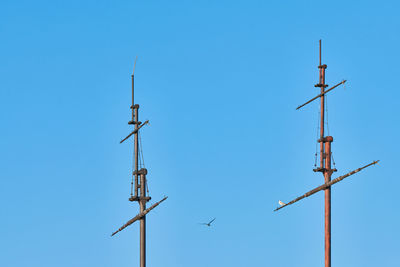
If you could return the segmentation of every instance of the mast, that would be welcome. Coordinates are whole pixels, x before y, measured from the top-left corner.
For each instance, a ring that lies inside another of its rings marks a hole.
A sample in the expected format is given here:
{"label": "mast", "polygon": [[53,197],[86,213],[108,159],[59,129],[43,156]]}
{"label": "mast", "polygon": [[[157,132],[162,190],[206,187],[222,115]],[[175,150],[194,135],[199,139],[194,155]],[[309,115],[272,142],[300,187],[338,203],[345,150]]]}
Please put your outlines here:
{"label": "mast", "polygon": [[[325,71],[327,67],[327,64],[322,65],[322,47],[321,40],[319,40],[319,84],[315,85],[316,87],[320,87],[321,94],[320,101],[320,139],[317,141],[320,142],[320,170],[324,177],[325,183],[330,182],[332,173],[331,168],[331,143],[334,139],[330,136],[326,137],[326,139],[324,135],[325,119],[324,113],[325,109],[325,89],[327,86],[325,83]],[[325,190],[325,267],[331,267],[331,188],[327,187]]]}
{"label": "mast", "polygon": [[143,124],[139,119],[139,105],[135,104],[134,93],[134,75],[137,57],[136,57],[133,70],[131,77],[132,89],[132,103],[131,107],[132,111],[132,119],[127,123],[130,125],[134,125],[134,130],[126,137],[119,142],[122,143],[133,135],[134,137],[134,149],[133,172],[132,174],[133,178],[131,182],[131,191],[129,201],[132,202],[138,202],[139,206],[139,214],[129,221],[117,231],[112,234],[112,236],[125,228],[137,220],[140,220],[140,267],[146,267],[146,214],[148,213],[166,199],[168,198],[166,196],[160,201],[153,205],[148,209],[146,211],[146,203],[151,200],[151,197],[146,195],[147,187],[147,179],[146,177],[148,172],[146,168],[139,169],[139,161],[140,157],[139,152],[139,130],[149,122],[147,119]]}
{"label": "mast", "polygon": [[322,44],[320,39],[319,42],[319,83],[314,86],[320,88],[320,94],[296,108],[299,109],[310,103],[320,97],[320,138],[316,141],[320,143],[320,166],[313,171],[316,172],[321,172],[324,177],[324,184],[289,202],[274,210],[276,211],[318,192],[324,190],[325,197],[324,201],[325,207],[324,217],[325,221],[325,228],[324,226],[325,234],[325,267],[331,267],[331,186],[341,181],[345,178],[354,174],[365,168],[376,164],[379,161],[375,161],[363,167],[335,179],[331,182],[331,174],[337,170],[331,168],[332,155],[331,148],[331,144],[333,141],[333,136],[325,136],[325,95],[340,85],[345,83],[346,79],[327,90],[325,90],[328,86],[325,82],[325,72],[327,68],[327,64],[322,64]]}

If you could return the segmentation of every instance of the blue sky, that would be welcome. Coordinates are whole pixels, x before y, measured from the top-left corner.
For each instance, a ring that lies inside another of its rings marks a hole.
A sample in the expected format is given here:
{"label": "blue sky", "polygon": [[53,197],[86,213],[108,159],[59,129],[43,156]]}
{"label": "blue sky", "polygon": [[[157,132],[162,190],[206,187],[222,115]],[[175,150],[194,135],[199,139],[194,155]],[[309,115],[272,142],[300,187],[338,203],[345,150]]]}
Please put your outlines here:
{"label": "blue sky", "polygon": [[[167,194],[170,198],[148,215],[148,266],[182,267],[215,266],[258,266],[305,267],[322,266],[324,254],[323,193],[317,194],[277,213],[272,212],[279,199],[287,201],[322,183],[323,176],[313,173],[318,107],[317,101],[297,112],[295,108],[318,93],[313,86],[318,80],[318,40],[323,39],[323,62],[328,65],[326,80],[331,86],[344,79],[348,80],[345,88],[337,89],[328,96],[330,135],[334,137],[333,148],[338,176],[380,158],[380,163],[334,186],[332,194],[332,262],[334,266],[355,267],[395,266],[398,262],[400,223],[397,170],[399,145],[398,88],[400,34],[399,3],[394,1],[75,1],[4,1],[0,2],[0,118],[1,122],[0,157],[1,266],[14,267],[24,266],[37,267],[138,266],[138,224],[111,238],[109,234],[137,213],[137,204],[128,203],[133,142],[120,145],[118,141],[130,132],[130,77],[135,56],[139,56],[136,69],[136,98],[141,106],[141,119],[150,119],[151,125],[143,129],[142,136],[150,193],[155,202]],[[197,224],[217,216],[214,227],[206,228]]]}

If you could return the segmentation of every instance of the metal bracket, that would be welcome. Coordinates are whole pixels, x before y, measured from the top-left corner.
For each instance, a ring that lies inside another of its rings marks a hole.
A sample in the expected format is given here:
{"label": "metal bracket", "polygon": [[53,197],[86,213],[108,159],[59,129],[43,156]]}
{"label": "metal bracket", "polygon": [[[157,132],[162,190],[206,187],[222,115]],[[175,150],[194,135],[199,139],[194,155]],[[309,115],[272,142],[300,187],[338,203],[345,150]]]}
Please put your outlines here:
{"label": "metal bracket", "polygon": [[136,124],[140,125],[142,122],[141,121],[135,122],[137,121],[129,121],[128,124],[132,125]]}
{"label": "metal bracket", "polygon": [[144,201],[149,202],[151,199],[151,197],[147,196],[147,197],[131,196],[128,200],[132,202],[137,201],[146,200]]}
{"label": "metal bracket", "polygon": [[139,104],[134,104],[136,105],[132,105],[131,104],[130,109],[134,108],[132,109],[138,109],[139,108]]}
{"label": "metal bracket", "polygon": [[318,167],[318,168],[312,170],[315,172],[325,172],[326,171],[337,172],[337,169],[336,168],[328,170],[325,168]]}
{"label": "metal bracket", "polygon": [[325,88],[329,86],[328,84],[315,84],[314,87],[324,87]]}
{"label": "metal bracket", "polygon": [[321,142],[325,143],[326,142],[333,142],[333,137],[331,136],[328,136],[321,138],[316,141],[320,143]]}
{"label": "metal bracket", "polygon": [[140,175],[147,175],[148,173],[147,169],[145,168],[143,168],[141,169],[136,172],[136,171],[137,170],[133,171],[133,175],[137,174]]}

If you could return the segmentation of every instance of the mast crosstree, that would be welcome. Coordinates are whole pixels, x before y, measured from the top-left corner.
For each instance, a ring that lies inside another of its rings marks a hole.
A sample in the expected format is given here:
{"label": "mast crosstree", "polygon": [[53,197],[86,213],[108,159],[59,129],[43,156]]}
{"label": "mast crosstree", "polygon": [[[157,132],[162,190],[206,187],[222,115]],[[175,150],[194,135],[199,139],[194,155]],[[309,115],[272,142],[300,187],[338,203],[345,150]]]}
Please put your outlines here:
{"label": "mast crosstree", "polygon": [[297,110],[319,98],[320,98],[320,138],[316,141],[320,143],[320,166],[312,170],[315,172],[321,172],[324,177],[324,184],[317,187],[297,198],[277,208],[273,211],[276,211],[295,203],[322,190],[325,192],[325,267],[331,267],[331,186],[356,173],[370,166],[377,164],[380,161],[375,161],[362,167],[348,173],[333,180],[331,180],[331,174],[337,170],[331,168],[332,155],[331,148],[331,144],[333,141],[333,136],[325,136],[325,95],[329,92],[346,82],[345,80],[326,90],[325,90],[328,86],[325,82],[325,71],[327,68],[327,64],[322,64],[321,39],[319,42],[319,83],[314,86],[320,88],[320,94],[296,108]]}

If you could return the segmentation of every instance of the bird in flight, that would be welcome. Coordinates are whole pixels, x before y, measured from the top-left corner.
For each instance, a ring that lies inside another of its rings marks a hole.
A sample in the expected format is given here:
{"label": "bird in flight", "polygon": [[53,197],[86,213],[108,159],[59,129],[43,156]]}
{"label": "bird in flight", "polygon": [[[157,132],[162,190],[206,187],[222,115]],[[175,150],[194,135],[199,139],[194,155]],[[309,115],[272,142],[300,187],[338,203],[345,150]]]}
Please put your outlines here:
{"label": "bird in flight", "polygon": [[205,225],[209,227],[211,226],[211,223],[217,218],[213,218],[210,222],[206,223],[200,223],[201,225]]}
{"label": "bird in flight", "polygon": [[282,205],[280,206],[287,205],[285,203],[280,200],[278,201],[279,205]]}

